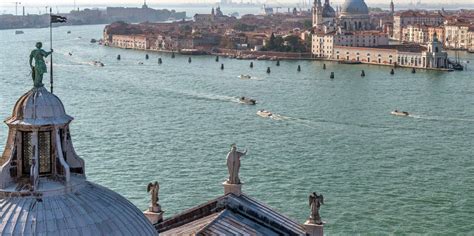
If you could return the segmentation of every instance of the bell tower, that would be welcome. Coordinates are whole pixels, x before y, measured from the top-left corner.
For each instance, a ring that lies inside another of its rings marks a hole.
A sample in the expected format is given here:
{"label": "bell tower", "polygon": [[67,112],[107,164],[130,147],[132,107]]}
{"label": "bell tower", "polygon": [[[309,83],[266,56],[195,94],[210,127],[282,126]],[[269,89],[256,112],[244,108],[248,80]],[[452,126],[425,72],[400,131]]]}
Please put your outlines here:
{"label": "bell tower", "polygon": [[390,5],[390,14],[392,14],[393,16],[394,12],[394,5],[393,0],[391,0]]}
{"label": "bell tower", "polygon": [[313,27],[319,27],[323,23],[323,19],[322,12],[323,14],[323,9],[322,5],[321,0],[315,0],[313,4],[312,13],[313,23]]}

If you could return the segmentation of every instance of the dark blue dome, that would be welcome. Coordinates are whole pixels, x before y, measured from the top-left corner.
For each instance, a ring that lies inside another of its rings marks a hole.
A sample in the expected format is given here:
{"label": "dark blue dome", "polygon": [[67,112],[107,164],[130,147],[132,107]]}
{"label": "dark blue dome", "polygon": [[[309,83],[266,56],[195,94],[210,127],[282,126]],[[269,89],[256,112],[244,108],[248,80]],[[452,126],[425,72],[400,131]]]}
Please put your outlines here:
{"label": "dark blue dome", "polygon": [[325,3],[323,7],[323,9],[322,16],[325,17],[335,17],[336,15],[335,10],[327,3]]}
{"label": "dark blue dome", "polygon": [[346,0],[343,5],[341,10],[343,14],[348,15],[368,14],[369,13],[368,8],[364,0]]}

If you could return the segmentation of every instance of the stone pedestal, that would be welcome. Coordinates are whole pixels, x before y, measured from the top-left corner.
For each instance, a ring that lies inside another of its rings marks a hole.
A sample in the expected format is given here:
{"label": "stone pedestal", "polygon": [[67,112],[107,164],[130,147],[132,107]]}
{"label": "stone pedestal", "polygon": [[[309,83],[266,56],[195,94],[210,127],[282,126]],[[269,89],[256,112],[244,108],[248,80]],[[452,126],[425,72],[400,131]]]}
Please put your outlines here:
{"label": "stone pedestal", "polygon": [[310,236],[324,236],[323,229],[324,224],[319,224],[321,225],[315,224],[309,220],[307,220],[303,225],[305,229],[307,234]]}
{"label": "stone pedestal", "polygon": [[159,212],[151,212],[147,210],[143,212],[144,214],[147,218],[152,224],[156,224],[162,222],[163,220],[163,211]]}
{"label": "stone pedestal", "polygon": [[242,193],[242,183],[240,184],[231,184],[226,181],[223,183],[224,189],[224,194],[226,195],[230,193],[232,193],[236,195],[236,196],[240,196]]}
{"label": "stone pedestal", "polygon": [[163,221],[163,215],[164,211],[161,210],[161,206],[160,205],[153,207],[154,206],[150,206],[147,210],[143,212],[144,214],[151,223],[154,224],[159,223]]}

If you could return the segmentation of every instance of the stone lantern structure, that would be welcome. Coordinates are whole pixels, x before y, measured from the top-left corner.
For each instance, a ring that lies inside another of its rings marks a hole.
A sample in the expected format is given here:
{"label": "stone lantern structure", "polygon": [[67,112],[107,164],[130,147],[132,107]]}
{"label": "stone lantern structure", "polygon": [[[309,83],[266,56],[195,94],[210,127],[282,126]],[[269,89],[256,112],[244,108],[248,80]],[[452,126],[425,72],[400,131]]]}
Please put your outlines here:
{"label": "stone lantern structure", "polygon": [[32,89],[19,98],[14,107],[12,115],[5,122],[9,128],[7,142],[0,160],[0,213],[2,220],[0,227],[0,232],[5,235],[157,235],[157,232],[141,211],[121,195],[99,185],[90,182],[86,180],[84,160],[77,155],[73,147],[69,126],[73,118],[66,114],[63,104],[58,97],[46,90],[42,85]]}

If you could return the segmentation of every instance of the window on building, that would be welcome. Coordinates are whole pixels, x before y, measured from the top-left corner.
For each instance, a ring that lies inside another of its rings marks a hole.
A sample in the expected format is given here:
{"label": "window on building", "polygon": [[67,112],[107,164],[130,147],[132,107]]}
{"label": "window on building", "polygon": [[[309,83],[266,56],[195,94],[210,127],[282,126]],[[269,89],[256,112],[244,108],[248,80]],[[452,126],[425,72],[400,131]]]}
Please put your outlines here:
{"label": "window on building", "polygon": [[26,175],[29,175],[32,162],[33,154],[32,132],[22,132],[22,173]]}
{"label": "window on building", "polygon": [[[52,171],[52,158],[51,131],[42,131],[38,133],[38,152],[39,150],[38,157],[39,163],[37,163],[39,166],[39,174],[50,174]],[[22,166],[22,170],[23,174],[29,175],[32,163],[34,149],[33,140],[32,142],[33,132],[22,132],[22,161],[23,165]]]}

